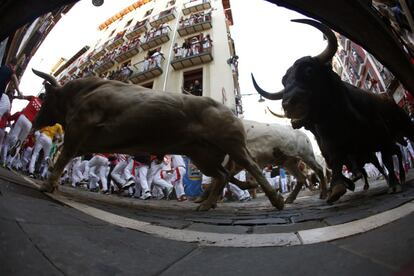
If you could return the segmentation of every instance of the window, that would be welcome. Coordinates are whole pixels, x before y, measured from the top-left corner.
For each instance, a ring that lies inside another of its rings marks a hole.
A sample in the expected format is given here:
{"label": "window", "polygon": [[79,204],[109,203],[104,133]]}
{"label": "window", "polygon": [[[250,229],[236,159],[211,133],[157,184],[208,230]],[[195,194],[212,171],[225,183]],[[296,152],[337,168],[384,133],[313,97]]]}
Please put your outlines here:
{"label": "window", "polygon": [[146,17],[150,15],[152,13],[153,9],[148,10],[145,14],[144,17]]}
{"label": "window", "polygon": [[197,96],[202,96],[203,92],[202,86],[203,88],[202,77],[203,75],[202,68],[194,70],[185,72],[184,73],[183,89],[187,92]]}
{"label": "window", "polygon": [[133,20],[132,18],[131,20],[130,20],[126,23],[125,28],[129,26]]}

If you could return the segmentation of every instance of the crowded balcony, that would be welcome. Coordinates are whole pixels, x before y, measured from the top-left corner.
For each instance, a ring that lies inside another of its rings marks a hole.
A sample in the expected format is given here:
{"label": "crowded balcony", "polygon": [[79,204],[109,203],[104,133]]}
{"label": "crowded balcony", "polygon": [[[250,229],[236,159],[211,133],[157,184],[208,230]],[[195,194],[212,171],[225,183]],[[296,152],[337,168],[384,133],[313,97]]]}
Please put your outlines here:
{"label": "crowded balcony", "polygon": [[153,28],[148,32],[145,35],[141,41],[141,47],[143,50],[147,50],[153,48],[166,42],[170,40],[169,35],[170,30],[171,30],[169,26],[162,24],[157,28]]}
{"label": "crowded balcony", "polygon": [[146,31],[147,31],[147,20],[143,20],[138,22],[132,27],[128,30],[126,36],[128,39],[132,39],[138,35]]}
{"label": "crowded balcony", "polygon": [[196,36],[186,39],[180,47],[176,42],[174,46],[173,45],[174,57],[171,63],[172,67],[177,70],[194,66],[207,63],[213,60],[212,51],[212,41],[208,33],[205,37],[201,34]]}
{"label": "crowded balcony", "polygon": [[153,27],[156,27],[162,24],[170,21],[176,18],[176,10],[175,8],[171,8],[171,9],[166,10],[153,17],[151,23],[150,21],[150,25]]}
{"label": "crowded balcony", "polygon": [[110,51],[121,45],[125,42],[124,35],[125,31],[121,31],[123,32],[118,33],[108,44],[106,47],[107,51]]}
{"label": "crowded balcony", "polygon": [[197,12],[212,8],[211,7],[211,5],[210,0],[192,0],[184,4],[182,11],[184,15],[187,15],[191,13],[196,12]]}
{"label": "crowded balcony", "polygon": [[138,84],[154,78],[160,76],[163,72],[162,68],[165,58],[161,55],[163,54],[158,53],[158,55],[152,55],[151,57],[147,57],[146,59],[137,63],[133,65],[133,72],[129,79],[129,80],[135,84]]}
{"label": "crowded balcony", "polygon": [[100,47],[94,51],[96,52],[91,56],[91,60],[93,61],[97,61],[99,59],[106,53],[106,48],[105,50],[106,43]]}
{"label": "crowded balcony", "polygon": [[139,49],[140,45],[139,41],[139,37],[135,37],[133,40],[125,42],[124,44],[115,50],[115,58],[116,62],[121,63],[133,57],[134,56],[139,53]]}
{"label": "crowded balcony", "polygon": [[181,18],[179,24],[178,32],[181,37],[183,37],[192,34],[201,32],[212,28],[211,16],[211,12],[207,13],[202,12],[195,14],[193,14],[187,18]]}
{"label": "crowded balcony", "polygon": [[109,59],[107,60],[100,65],[99,64],[95,70],[94,69],[95,73],[100,74],[107,71],[108,70],[115,65],[115,61],[113,59]]}

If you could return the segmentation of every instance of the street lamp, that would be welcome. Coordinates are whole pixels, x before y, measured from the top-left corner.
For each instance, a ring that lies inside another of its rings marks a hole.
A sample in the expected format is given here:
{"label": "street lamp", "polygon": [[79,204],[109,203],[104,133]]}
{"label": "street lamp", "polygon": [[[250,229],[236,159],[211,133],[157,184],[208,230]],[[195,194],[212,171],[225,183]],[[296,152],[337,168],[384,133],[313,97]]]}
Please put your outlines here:
{"label": "street lamp", "polygon": [[265,100],[262,96],[261,94],[260,97],[258,101],[260,103],[265,102]]}
{"label": "street lamp", "polygon": [[95,6],[99,7],[100,6],[104,3],[104,0],[92,0],[92,4]]}

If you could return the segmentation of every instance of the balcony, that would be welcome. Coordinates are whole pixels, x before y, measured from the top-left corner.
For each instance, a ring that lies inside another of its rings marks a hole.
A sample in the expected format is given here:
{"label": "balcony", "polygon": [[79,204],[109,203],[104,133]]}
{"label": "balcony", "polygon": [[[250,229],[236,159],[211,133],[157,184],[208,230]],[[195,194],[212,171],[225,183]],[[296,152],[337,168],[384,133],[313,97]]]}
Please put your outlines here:
{"label": "balcony", "polygon": [[126,41],[124,40],[123,35],[118,37],[115,37],[110,43],[109,41],[108,46],[106,46],[107,51],[111,51],[117,47],[121,45]]}
{"label": "balcony", "polygon": [[144,32],[147,31],[147,20],[145,20],[143,21],[137,22],[136,25],[129,29],[126,35],[127,38],[130,39],[131,39]]}
{"label": "balcony", "polygon": [[115,65],[115,61],[113,59],[109,59],[103,63],[102,64],[97,66],[97,67],[94,71],[96,72],[94,73],[100,74],[105,72],[109,69]]}
{"label": "balcony", "polygon": [[211,8],[211,5],[210,0],[195,0],[197,1],[192,1],[185,3],[183,8],[182,11],[184,15],[188,15],[188,14],[205,10]]}
{"label": "balcony", "polygon": [[169,35],[170,29],[168,26],[161,29],[158,29],[155,33],[154,32],[152,37],[144,37],[144,41],[146,42],[141,42],[141,47],[144,51],[155,47],[160,45],[170,40]]}
{"label": "balcony", "polygon": [[155,60],[156,59],[151,59],[151,61],[141,61],[133,65],[133,72],[129,79],[129,80],[135,84],[138,84],[154,78],[159,76],[163,73],[162,66],[163,68],[164,58],[162,56],[158,64]]}
{"label": "balcony", "polygon": [[106,52],[105,47],[105,43],[104,45],[97,49],[95,54],[92,55],[91,59],[92,61],[96,61],[103,56]]}
{"label": "balcony", "polygon": [[171,62],[172,67],[176,70],[187,68],[198,65],[207,63],[212,61],[213,60],[212,51],[212,47],[203,50],[200,54],[183,57],[174,58]]}
{"label": "balcony", "polygon": [[129,47],[125,50],[121,49],[121,51],[121,52],[116,55],[115,58],[116,62],[121,63],[126,60],[133,57],[134,56],[139,53],[139,41],[138,41],[132,45],[128,46]]}
{"label": "balcony", "polygon": [[176,18],[176,10],[175,8],[171,8],[171,9],[164,11],[153,17],[151,23],[150,21],[150,25],[153,27],[156,27],[162,24],[170,21]]}
{"label": "balcony", "polygon": [[201,32],[212,28],[211,15],[211,13],[210,13],[203,16],[200,16],[200,18],[195,20],[188,19],[183,21],[179,28],[177,30],[180,36],[183,37],[192,34]]}

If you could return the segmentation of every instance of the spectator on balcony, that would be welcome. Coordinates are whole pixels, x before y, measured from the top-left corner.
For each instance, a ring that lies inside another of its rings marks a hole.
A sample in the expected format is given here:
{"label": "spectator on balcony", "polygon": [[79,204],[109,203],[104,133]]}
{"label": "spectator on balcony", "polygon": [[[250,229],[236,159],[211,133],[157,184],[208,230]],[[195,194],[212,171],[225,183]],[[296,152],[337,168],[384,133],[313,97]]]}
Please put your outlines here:
{"label": "spectator on balcony", "polygon": [[162,25],[161,25],[156,29],[154,37],[157,37],[161,35],[161,33]]}
{"label": "spectator on balcony", "polygon": [[119,80],[125,82],[127,82],[129,77],[133,72],[131,68],[130,67],[130,61],[128,64],[124,64],[120,71],[119,76]]}
{"label": "spectator on balcony", "polygon": [[174,55],[174,59],[177,59],[182,57],[182,48],[177,45],[179,44],[175,43],[173,47]]}
{"label": "spectator on balcony", "polygon": [[204,38],[203,36],[202,42],[203,52],[209,49],[209,47],[210,49],[212,45],[212,41],[209,34],[207,34]]}
{"label": "spectator on balcony", "polygon": [[200,42],[197,36],[196,36],[191,39],[191,55],[199,55],[200,51]]}
{"label": "spectator on balcony", "polygon": [[200,82],[198,81],[200,80],[196,80],[193,82],[195,83],[190,86],[191,95],[192,94],[198,96],[202,96],[202,86]]}
{"label": "spectator on balcony", "polygon": [[163,53],[160,51],[156,51],[151,57],[151,68],[157,67],[161,68],[161,62],[163,57]]}
{"label": "spectator on balcony", "polygon": [[148,55],[146,58],[145,56],[145,60],[144,58],[142,69],[141,72],[143,72],[148,71],[150,63],[150,58]]}
{"label": "spectator on balcony", "polygon": [[190,51],[190,44],[186,41],[184,41],[181,48],[182,50],[182,57],[184,58],[188,56]]}
{"label": "spectator on balcony", "polygon": [[161,32],[163,35],[168,33],[168,25],[167,23],[163,23],[162,25],[161,23],[160,29],[161,27]]}

